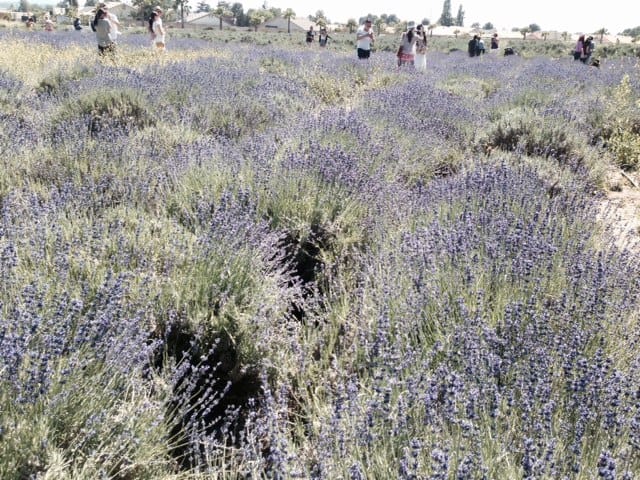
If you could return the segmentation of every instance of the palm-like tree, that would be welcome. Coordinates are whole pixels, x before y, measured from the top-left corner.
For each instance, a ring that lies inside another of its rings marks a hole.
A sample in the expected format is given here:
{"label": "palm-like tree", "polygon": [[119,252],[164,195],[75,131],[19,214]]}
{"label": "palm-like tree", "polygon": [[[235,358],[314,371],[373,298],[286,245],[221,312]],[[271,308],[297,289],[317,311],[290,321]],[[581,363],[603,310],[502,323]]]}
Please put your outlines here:
{"label": "palm-like tree", "polygon": [[520,29],[519,28],[519,32],[523,35],[523,40],[526,40],[526,35],[531,31],[529,27],[524,27]]}
{"label": "palm-like tree", "polygon": [[188,4],[188,0],[176,0],[174,4],[174,8],[179,9],[180,13],[181,24],[181,28],[185,28],[185,15],[188,15],[190,12],[190,8]]}
{"label": "palm-like tree", "polygon": [[375,25],[377,29],[377,34],[380,35],[381,33],[382,28],[386,26],[385,20],[381,18],[377,18],[375,21]]}
{"label": "palm-like tree", "polygon": [[212,13],[217,16],[218,16],[219,20],[219,29],[222,30],[223,28],[223,17],[228,17],[233,16],[233,12],[228,9],[225,5],[217,5],[219,6],[215,9],[214,9]]}
{"label": "palm-like tree", "polygon": [[287,19],[287,27],[288,33],[291,33],[290,28],[291,18],[294,18],[296,15],[295,10],[294,12],[291,8],[287,8],[282,16]]}
{"label": "palm-like tree", "polygon": [[428,36],[432,37],[433,35],[433,30],[437,27],[437,23],[433,23],[435,24],[429,24],[428,27],[427,27],[430,33],[430,35]]}
{"label": "palm-like tree", "polygon": [[349,18],[346,25],[349,30],[349,33],[353,34],[354,29],[358,27],[358,25],[355,19],[353,18]]}

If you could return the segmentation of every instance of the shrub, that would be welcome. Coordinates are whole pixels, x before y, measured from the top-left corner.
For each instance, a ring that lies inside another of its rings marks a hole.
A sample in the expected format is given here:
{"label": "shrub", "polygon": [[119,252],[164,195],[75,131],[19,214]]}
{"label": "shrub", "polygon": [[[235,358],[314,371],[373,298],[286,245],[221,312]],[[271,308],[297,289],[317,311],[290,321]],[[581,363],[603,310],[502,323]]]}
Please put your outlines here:
{"label": "shrub", "polygon": [[150,105],[150,101],[140,92],[132,89],[112,90],[107,89],[92,92],[83,96],[76,100],[69,100],[62,108],[62,112],[54,123],[54,137],[56,127],[64,132],[64,124],[81,117],[85,123],[90,136],[98,136],[108,130],[114,130],[126,133],[134,129],[143,129],[156,123],[153,110]]}

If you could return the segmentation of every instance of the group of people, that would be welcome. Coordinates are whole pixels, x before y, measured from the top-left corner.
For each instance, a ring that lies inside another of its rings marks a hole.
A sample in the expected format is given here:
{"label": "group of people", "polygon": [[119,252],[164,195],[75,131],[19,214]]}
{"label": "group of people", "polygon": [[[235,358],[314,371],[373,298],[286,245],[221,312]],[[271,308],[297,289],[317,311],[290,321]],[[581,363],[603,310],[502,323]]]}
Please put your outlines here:
{"label": "group of people", "polygon": [[91,23],[91,29],[95,32],[98,45],[99,54],[103,55],[114,51],[119,33],[119,28],[120,24],[116,15],[109,11],[107,5],[101,2],[97,7],[95,16]]}
{"label": "group of people", "polygon": [[[91,23],[91,28],[95,32],[98,45],[99,54],[103,55],[115,51],[120,24],[116,15],[110,12],[106,4],[102,3],[98,5],[95,16]],[[165,51],[165,31],[162,20],[163,12],[162,7],[156,6],[153,10],[148,22],[148,29],[150,33],[153,45],[157,51]]]}
{"label": "group of people", "polygon": [[593,53],[595,50],[595,43],[592,35],[585,38],[585,35],[580,35],[578,39],[573,52],[573,56],[574,60],[579,60],[585,64],[598,66],[592,58]]}
{"label": "group of people", "polygon": [[[322,26],[318,34],[318,39],[320,47],[327,47],[329,40],[333,38],[328,34],[326,27]],[[310,29],[306,33],[306,43],[309,45],[314,44],[315,40],[316,33],[313,26],[310,26]]]}
{"label": "group of people", "polygon": [[401,42],[397,52],[397,63],[399,67],[409,66],[414,68],[419,71],[426,71],[426,63],[427,41],[426,31],[422,23],[416,26],[414,22],[407,23],[407,30],[401,35]]}

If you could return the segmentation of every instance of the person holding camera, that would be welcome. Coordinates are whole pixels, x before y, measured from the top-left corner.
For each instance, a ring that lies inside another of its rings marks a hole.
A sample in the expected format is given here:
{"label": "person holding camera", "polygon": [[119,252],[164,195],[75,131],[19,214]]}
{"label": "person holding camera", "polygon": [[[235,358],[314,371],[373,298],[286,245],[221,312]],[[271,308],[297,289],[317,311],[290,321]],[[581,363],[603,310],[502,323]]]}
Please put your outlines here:
{"label": "person holding camera", "polygon": [[372,23],[370,19],[367,19],[364,23],[364,25],[359,28],[356,34],[356,40],[357,54],[359,59],[369,59],[371,51],[374,41],[374,36],[372,28]]}

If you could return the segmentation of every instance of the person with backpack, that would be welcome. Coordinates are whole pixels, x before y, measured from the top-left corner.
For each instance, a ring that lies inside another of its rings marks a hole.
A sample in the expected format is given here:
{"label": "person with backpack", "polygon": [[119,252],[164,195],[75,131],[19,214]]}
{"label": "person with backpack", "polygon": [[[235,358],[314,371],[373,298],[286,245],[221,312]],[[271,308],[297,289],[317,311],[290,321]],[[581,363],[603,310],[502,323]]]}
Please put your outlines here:
{"label": "person with backpack", "polygon": [[398,51],[398,67],[407,66],[414,67],[415,63],[416,45],[420,37],[415,30],[415,22],[408,22],[406,31],[402,35],[400,48]]}

